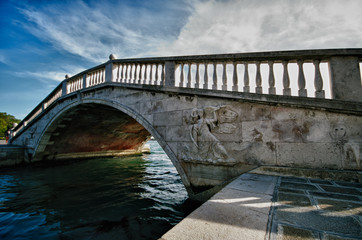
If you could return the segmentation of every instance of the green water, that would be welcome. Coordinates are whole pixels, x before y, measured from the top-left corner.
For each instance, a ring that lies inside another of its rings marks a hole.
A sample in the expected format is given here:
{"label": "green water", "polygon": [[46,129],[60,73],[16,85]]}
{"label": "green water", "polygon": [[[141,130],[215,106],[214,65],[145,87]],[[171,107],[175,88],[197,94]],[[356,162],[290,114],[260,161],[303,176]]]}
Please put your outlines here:
{"label": "green water", "polygon": [[176,170],[167,156],[155,141],[150,141],[151,154],[137,157],[117,158],[107,158],[77,161],[70,163],[55,166],[29,167],[13,170],[2,171],[0,177],[0,239],[135,239],[157,239],[185,217],[191,211],[198,206],[189,202],[186,191]]}

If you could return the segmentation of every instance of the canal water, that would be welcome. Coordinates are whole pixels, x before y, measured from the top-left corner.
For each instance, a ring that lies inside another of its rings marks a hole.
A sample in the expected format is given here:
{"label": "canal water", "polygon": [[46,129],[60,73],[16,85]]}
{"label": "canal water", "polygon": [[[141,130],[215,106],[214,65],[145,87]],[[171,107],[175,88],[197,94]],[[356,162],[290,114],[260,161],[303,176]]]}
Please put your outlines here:
{"label": "canal water", "polygon": [[4,240],[25,239],[150,239],[157,239],[179,222],[188,214],[198,206],[188,199],[187,193],[175,168],[156,141],[150,141],[151,154],[142,156],[121,158],[104,158],[69,162],[50,166],[34,166],[0,172],[0,239]]}

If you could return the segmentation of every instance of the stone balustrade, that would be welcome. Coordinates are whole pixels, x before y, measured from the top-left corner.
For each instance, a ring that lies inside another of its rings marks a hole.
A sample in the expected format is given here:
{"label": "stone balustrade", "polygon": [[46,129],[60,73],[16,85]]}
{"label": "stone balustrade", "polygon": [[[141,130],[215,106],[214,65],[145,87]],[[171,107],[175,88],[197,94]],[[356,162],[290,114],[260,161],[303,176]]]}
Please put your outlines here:
{"label": "stone balustrade", "polygon": [[75,92],[105,84],[118,84],[126,86],[137,85],[156,85],[166,90],[172,88],[192,88],[226,92],[254,93],[262,96],[266,94],[271,95],[280,95],[290,97],[313,97],[321,99],[328,98],[335,100],[362,102],[361,69],[362,49],[334,49],[330,50],[309,50],[270,52],[229,54],[189,56],[134,59],[116,59],[112,54],[109,61],[105,63],[66,79],[35,108],[18,126],[13,129],[13,136],[60,98],[64,97]]}

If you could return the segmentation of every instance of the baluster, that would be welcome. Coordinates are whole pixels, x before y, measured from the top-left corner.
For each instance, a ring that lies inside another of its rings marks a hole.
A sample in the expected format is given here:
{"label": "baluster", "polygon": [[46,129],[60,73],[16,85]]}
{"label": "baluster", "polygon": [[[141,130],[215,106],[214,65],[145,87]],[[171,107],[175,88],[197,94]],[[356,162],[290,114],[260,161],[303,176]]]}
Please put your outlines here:
{"label": "baluster", "polygon": [[91,75],[91,86],[93,86],[95,81],[95,72],[92,72]]}
{"label": "baluster", "polygon": [[123,84],[125,81],[125,77],[124,76],[126,73],[126,69],[124,64],[122,64],[121,81]]}
{"label": "baluster", "polygon": [[217,68],[216,70],[217,65],[215,61],[213,64],[213,79],[212,90],[217,90]]}
{"label": "baluster", "polygon": [[126,83],[127,77],[127,64],[124,64],[123,67],[123,83]]}
{"label": "baluster", "polygon": [[142,68],[141,64],[138,64],[137,67],[137,69],[139,69],[137,80],[137,84],[141,84],[141,78],[142,72]]}
{"label": "baluster", "polygon": [[132,64],[129,64],[128,69],[128,78],[127,83],[130,83],[128,84],[132,83]]}
{"label": "baluster", "polygon": [[232,91],[238,91],[238,77],[237,66],[237,62],[234,62],[233,65],[233,82]]}
{"label": "baluster", "polygon": [[200,74],[199,67],[200,63],[196,63],[196,69],[195,84],[195,88],[200,88]]}
{"label": "baluster", "polygon": [[132,64],[130,64],[130,75],[129,82],[130,84],[134,82],[134,65]]}
{"label": "baluster", "polygon": [[153,77],[153,64],[151,64],[150,67],[150,79],[149,84],[152,85],[154,84]]}
{"label": "baluster", "polygon": [[227,81],[226,66],[226,62],[223,62],[222,67],[223,67],[222,76],[222,90],[226,91],[227,89]]}
{"label": "baluster", "polygon": [[249,79],[248,67],[248,63],[246,61],[244,64],[245,67],[244,72],[244,92],[248,92],[246,93],[250,92]]}
{"label": "baluster", "polygon": [[269,88],[268,90],[269,94],[276,94],[275,81],[274,73],[273,68],[273,66],[274,62],[272,61],[268,61],[269,69],[269,78],[268,80],[269,84]]}
{"label": "baluster", "polygon": [[120,70],[120,66],[121,65],[117,64],[117,69],[116,78],[116,82],[119,82],[119,76]]}
{"label": "baluster", "polygon": [[191,65],[193,64],[189,63],[188,64],[188,68],[187,83],[187,88],[191,88]]}
{"label": "baluster", "polygon": [[117,82],[123,82],[123,68],[122,64],[119,64],[119,78]]}
{"label": "baluster", "polygon": [[286,61],[284,61],[282,62],[283,66],[283,87],[284,87],[283,91],[283,95],[291,96],[289,95],[291,95],[290,82],[288,70],[287,65],[288,67],[288,62]]}
{"label": "baluster", "polygon": [[124,83],[128,83],[129,77],[128,78],[129,72],[129,65],[127,64],[125,64],[125,77],[124,75],[125,79],[124,77]]}
{"label": "baluster", "polygon": [[325,93],[323,89],[323,82],[322,77],[320,71],[320,61],[318,60],[314,60],[313,63],[315,67],[315,77],[314,81],[315,89],[315,97],[318,98],[325,98]]}
{"label": "baluster", "polygon": [[148,68],[147,64],[144,64],[144,71],[142,84],[146,84],[147,74],[147,66]]}
{"label": "baluster", "polygon": [[165,64],[163,64],[165,63],[161,64],[161,74],[160,85],[163,86],[164,86],[165,82],[165,73],[164,75],[165,68]]}
{"label": "baluster", "polygon": [[127,83],[127,78],[128,70],[128,66],[129,65],[125,64],[123,66],[123,83]]}
{"label": "baluster", "polygon": [[156,69],[155,76],[155,85],[158,85],[159,75],[158,70],[159,66],[157,63],[156,66],[155,71]]}
{"label": "baluster", "polygon": [[206,63],[204,64],[205,68],[204,75],[204,80],[203,89],[208,89],[208,63]]}
{"label": "baluster", "polygon": [[305,88],[305,79],[303,67],[303,62],[302,60],[298,60],[297,62],[298,66],[298,86],[299,88],[298,95],[302,97],[307,97],[307,90]]}
{"label": "baluster", "polygon": [[131,64],[128,64],[127,68],[127,72],[126,81],[127,83],[131,83],[131,80],[132,68]]}
{"label": "baluster", "polygon": [[260,71],[260,61],[257,61],[256,64],[257,67],[256,72],[256,93],[261,94],[262,94],[262,79]]}
{"label": "baluster", "polygon": [[136,84],[137,80],[137,65],[135,64],[133,64],[133,70],[134,68],[133,75],[133,84]]}
{"label": "baluster", "polygon": [[183,87],[184,81],[184,65],[185,64],[181,63],[181,69],[180,78],[180,82],[179,86],[182,87]]}

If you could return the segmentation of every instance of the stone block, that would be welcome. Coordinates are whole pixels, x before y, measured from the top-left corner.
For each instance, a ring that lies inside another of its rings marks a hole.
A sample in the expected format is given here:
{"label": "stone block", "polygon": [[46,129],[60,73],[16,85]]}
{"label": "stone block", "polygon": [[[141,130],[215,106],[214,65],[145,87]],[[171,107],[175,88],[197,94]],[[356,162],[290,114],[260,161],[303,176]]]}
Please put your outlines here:
{"label": "stone block", "polygon": [[166,129],[166,135],[165,140],[168,141],[190,141],[190,134],[186,127],[184,126],[167,126]]}
{"label": "stone block", "polygon": [[279,240],[312,240],[319,239],[318,234],[306,229],[298,228],[286,225],[278,224],[277,237],[276,239]]}
{"label": "stone block", "polygon": [[277,181],[277,177],[273,176],[268,176],[253,174],[249,174],[245,173],[247,174],[243,174],[231,183],[226,186],[225,189],[234,189],[245,192],[260,194],[263,194],[272,196],[274,191],[275,186]]}
{"label": "stone block", "polygon": [[331,232],[335,233],[352,235],[357,236],[361,236],[362,230],[358,221],[352,217],[346,216],[333,216],[327,215],[322,212],[312,208],[308,207],[303,207],[297,206],[293,207],[279,206],[277,210],[276,216],[279,221],[290,225],[303,226],[303,228],[313,230]]}
{"label": "stone block", "polygon": [[243,121],[242,124],[242,139],[243,141],[252,142],[273,142],[278,141],[278,135],[277,133],[273,131],[272,124],[270,120],[266,120],[268,121]]}
{"label": "stone block", "polygon": [[233,158],[237,162],[245,163],[255,165],[274,165],[276,162],[275,155],[276,157],[275,150],[275,143],[271,142],[264,143],[258,142],[224,142],[223,145],[229,154],[231,158]]}
{"label": "stone block", "polygon": [[167,126],[182,125],[182,111],[173,111],[169,112],[165,112],[159,113],[154,114],[154,123],[153,121],[154,126]]}
{"label": "stone block", "polygon": [[262,194],[244,192],[238,190],[225,188],[218,193],[191,214],[163,236],[160,238],[165,240],[178,239],[251,239],[264,239],[268,222],[268,216],[271,204],[271,196]]}
{"label": "stone block", "polygon": [[139,105],[139,110],[140,114],[151,114],[153,113],[152,108],[153,110],[152,106],[152,102],[146,101],[142,101],[144,102],[140,102]]}
{"label": "stone block", "polygon": [[166,127],[155,127],[155,129],[160,136],[164,139],[166,138]]}
{"label": "stone block", "polygon": [[312,118],[321,119],[325,119],[327,115],[323,112],[316,110],[305,109],[299,108],[295,108],[279,106],[274,106],[276,107],[271,107],[271,119],[274,120],[280,120],[278,121],[285,120],[290,120],[305,119]]}
{"label": "stone block", "polygon": [[211,132],[219,141],[224,142],[238,142],[243,141],[242,138],[242,131],[243,131],[242,127],[242,123],[238,122],[236,123],[227,123],[221,124],[211,131]]}
{"label": "stone block", "polygon": [[145,119],[143,120],[145,120],[151,125],[153,125],[154,117],[154,115],[148,114],[144,115],[141,116]]}
{"label": "stone block", "polygon": [[282,166],[297,167],[320,168],[330,168],[335,169],[341,167],[341,158],[340,153],[338,148],[335,144],[329,143],[276,143],[277,149],[276,155],[277,161],[277,165]]}
{"label": "stone block", "polygon": [[272,129],[277,136],[278,141],[283,142],[330,142],[330,128],[328,123],[317,121],[313,119],[305,120],[307,119],[299,119],[295,120],[283,120],[279,121],[275,120],[272,121]]}
{"label": "stone block", "polygon": [[242,121],[257,121],[270,120],[271,118],[271,108],[268,106],[263,105],[259,104],[254,104],[244,103],[240,105],[239,119]]}

